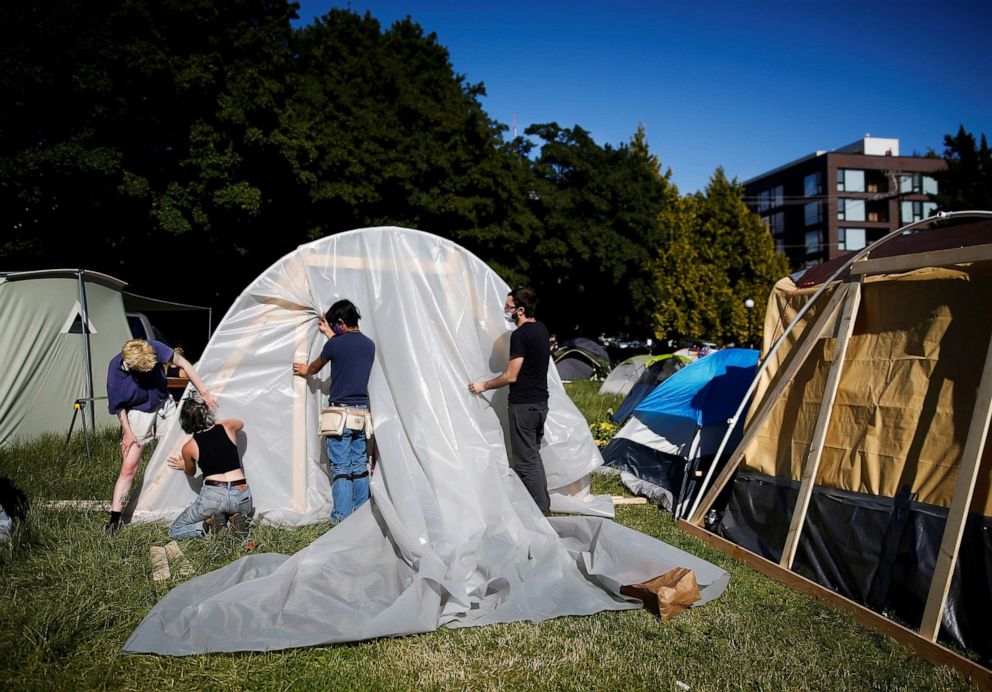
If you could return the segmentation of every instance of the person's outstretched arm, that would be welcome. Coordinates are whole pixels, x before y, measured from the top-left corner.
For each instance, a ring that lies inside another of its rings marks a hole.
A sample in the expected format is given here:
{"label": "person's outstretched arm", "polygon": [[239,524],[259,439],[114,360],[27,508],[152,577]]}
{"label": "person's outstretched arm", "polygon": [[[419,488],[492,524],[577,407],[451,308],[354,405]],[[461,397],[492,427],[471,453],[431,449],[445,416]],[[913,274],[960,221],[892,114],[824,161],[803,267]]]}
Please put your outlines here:
{"label": "person's outstretched arm", "polygon": [[203,400],[211,409],[216,410],[217,406],[217,401],[209,392],[193,366],[184,356],[174,353],[172,360],[173,363],[185,371],[190,381],[194,386]]}
{"label": "person's outstretched arm", "polygon": [[497,389],[512,383],[516,382],[523,364],[524,358],[520,356],[509,361],[504,372],[495,378],[488,380],[478,380],[470,383],[468,386],[469,391],[474,394],[480,394],[488,390]]}

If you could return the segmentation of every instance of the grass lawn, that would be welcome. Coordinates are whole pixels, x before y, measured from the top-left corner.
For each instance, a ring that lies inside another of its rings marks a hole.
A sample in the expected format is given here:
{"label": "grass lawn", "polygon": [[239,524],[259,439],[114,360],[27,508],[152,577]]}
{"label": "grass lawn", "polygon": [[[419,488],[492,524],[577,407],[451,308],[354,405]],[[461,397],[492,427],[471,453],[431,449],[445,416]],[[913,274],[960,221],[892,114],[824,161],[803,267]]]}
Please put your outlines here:
{"label": "grass lawn", "polygon": [[[540,624],[522,623],[440,631],[417,636],[278,652],[172,658],[119,654],[124,641],[148,611],[179,578],[161,585],[150,580],[149,547],[169,541],[165,526],[147,525],[129,527],[113,540],[101,536],[105,512],[50,510],[41,505],[48,499],[107,499],[118,469],[116,437],[107,433],[98,441],[94,461],[88,463],[80,438],[63,454],[57,437],[42,438],[26,445],[0,449],[0,472],[28,494],[34,506],[28,521],[11,542],[0,544],[0,689],[258,689],[453,688],[656,689],[740,689],[968,689],[968,684],[951,669],[932,667],[893,640],[858,626],[851,617],[834,611],[755,572],[681,532],[670,517],[651,506],[618,506],[617,521],[712,561],[733,574],[729,588],[720,599],[663,623],[641,610],[562,618]],[[183,550],[200,574],[226,564],[249,551],[293,553],[327,530],[322,526],[290,531],[258,526],[247,543],[229,538],[182,543]],[[569,384],[569,391],[592,424],[602,419],[608,407],[594,395],[599,383]],[[596,476],[594,491],[626,495],[615,479]]]}

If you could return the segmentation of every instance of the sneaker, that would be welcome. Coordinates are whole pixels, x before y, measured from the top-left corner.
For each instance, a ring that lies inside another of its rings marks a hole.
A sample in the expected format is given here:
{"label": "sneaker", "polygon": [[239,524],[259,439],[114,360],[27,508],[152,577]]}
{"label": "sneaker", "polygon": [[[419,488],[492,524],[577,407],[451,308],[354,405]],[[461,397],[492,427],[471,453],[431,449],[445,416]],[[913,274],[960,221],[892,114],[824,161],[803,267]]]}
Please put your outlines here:
{"label": "sneaker", "polygon": [[237,513],[230,516],[230,533],[234,536],[239,538],[248,535],[248,519],[244,514]]}
{"label": "sneaker", "polygon": [[108,521],[103,527],[102,531],[105,536],[109,537],[113,537],[117,535],[120,530],[122,526],[121,521]]}

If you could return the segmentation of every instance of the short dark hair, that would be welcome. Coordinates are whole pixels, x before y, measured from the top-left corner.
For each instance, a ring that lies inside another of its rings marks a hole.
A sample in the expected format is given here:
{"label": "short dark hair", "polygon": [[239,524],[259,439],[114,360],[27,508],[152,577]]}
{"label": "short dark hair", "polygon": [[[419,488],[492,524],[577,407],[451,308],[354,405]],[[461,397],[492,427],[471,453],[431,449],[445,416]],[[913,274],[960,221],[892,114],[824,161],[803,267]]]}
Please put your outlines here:
{"label": "short dark hair", "polygon": [[532,288],[526,287],[520,287],[510,292],[508,296],[513,299],[515,307],[524,309],[524,315],[529,318],[534,316],[537,304],[537,294]]}
{"label": "short dark hair", "polygon": [[192,434],[206,430],[215,424],[215,416],[206,403],[199,399],[191,397],[185,400],[180,412],[180,424],[184,432],[188,434]]}
{"label": "short dark hair", "polygon": [[343,299],[332,304],[325,314],[325,318],[328,324],[334,324],[340,319],[347,327],[357,327],[361,316],[359,310],[350,300]]}

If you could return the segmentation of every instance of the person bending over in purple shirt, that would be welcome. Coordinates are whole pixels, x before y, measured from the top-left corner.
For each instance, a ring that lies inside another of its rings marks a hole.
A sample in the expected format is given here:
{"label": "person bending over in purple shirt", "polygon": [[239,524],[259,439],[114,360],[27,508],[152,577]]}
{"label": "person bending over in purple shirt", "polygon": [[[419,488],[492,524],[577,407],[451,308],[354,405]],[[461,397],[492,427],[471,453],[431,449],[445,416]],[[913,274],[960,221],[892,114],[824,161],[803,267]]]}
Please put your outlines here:
{"label": "person bending over in purple shirt", "polygon": [[178,407],[169,395],[164,366],[173,364],[183,369],[204,401],[212,409],[216,409],[217,402],[207,390],[194,368],[184,357],[162,342],[151,340],[132,339],[126,342],[120,354],[111,359],[108,370],[107,388],[109,413],[118,415],[123,433],[120,448],[122,459],[121,469],[114,487],[109,521],[104,528],[109,535],[114,535],[120,528],[121,516],[137,470],[143,448],[153,438],[157,439],[164,430],[164,424],[175,416]]}

